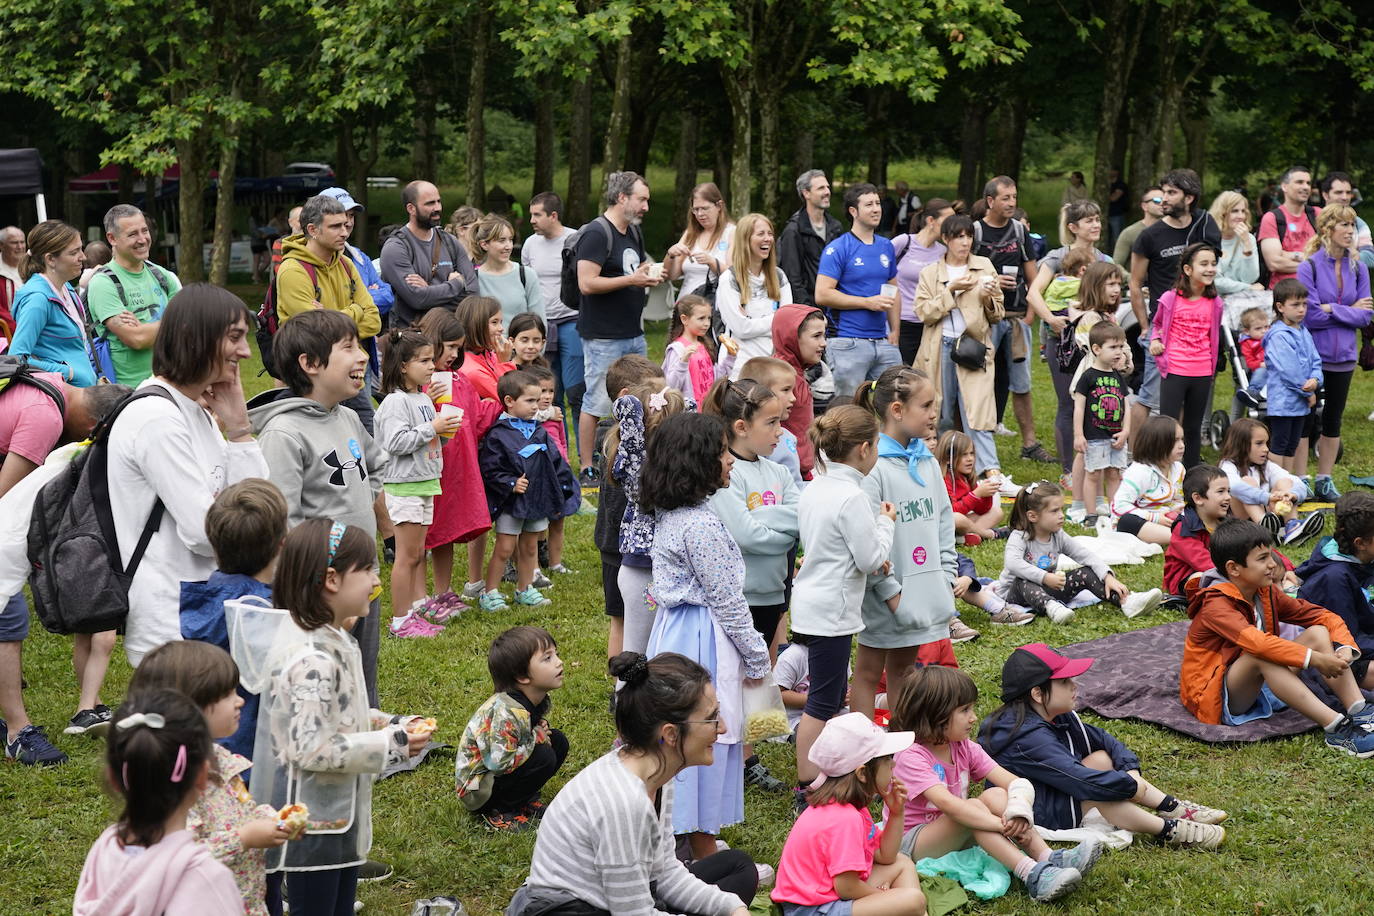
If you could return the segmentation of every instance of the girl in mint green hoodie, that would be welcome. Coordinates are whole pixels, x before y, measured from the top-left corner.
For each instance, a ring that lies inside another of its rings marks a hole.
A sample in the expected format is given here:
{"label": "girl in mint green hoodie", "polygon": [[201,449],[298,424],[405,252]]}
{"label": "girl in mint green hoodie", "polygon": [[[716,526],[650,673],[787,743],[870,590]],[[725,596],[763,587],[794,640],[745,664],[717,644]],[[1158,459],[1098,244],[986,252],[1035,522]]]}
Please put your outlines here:
{"label": "girl in mint green hoodie", "polygon": [[958,574],[954,538],[954,513],[936,461],[925,442],[938,421],[939,409],[933,385],[923,373],[908,367],[892,367],[857,389],[856,404],[877,414],[881,424],[877,463],[861,484],[875,506],[887,501],[896,506],[896,523],[888,574],[870,575],[862,606],[864,628],[859,634],[850,704],[851,709],[872,716],[877,685],[885,668],[890,691],[895,691],[913,663],[957,665],[949,638],[949,622],[955,615],[953,587]]}

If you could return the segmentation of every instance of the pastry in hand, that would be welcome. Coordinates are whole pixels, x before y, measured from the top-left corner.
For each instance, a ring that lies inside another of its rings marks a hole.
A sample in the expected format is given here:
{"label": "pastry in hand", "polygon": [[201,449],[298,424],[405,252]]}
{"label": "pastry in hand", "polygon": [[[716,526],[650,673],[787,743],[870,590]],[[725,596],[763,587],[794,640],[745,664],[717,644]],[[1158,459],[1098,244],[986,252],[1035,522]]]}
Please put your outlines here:
{"label": "pastry in hand", "polygon": [[407,732],[414,735],[428,735],[433,733],[437,728],[437,719],[430,717],[416,717],[407,722],[405,727]]}
{"label": "pastry in hand", "polygon": [[287,831],[292,838],[298,838],[305,830],[309,813],[307,806],[300,804],[293,804],[283,807],[278,813],[280,826]]}

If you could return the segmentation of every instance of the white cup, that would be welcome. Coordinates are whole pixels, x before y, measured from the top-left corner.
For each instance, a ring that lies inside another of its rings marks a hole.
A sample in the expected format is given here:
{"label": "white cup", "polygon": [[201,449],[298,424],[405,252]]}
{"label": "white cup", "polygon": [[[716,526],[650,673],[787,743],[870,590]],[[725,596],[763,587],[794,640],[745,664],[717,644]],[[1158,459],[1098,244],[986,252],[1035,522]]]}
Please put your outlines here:
{"label": "white cup", "polygon": [[664,265],[660,262],[655,262],[649,266],[647,273],[650,279],[659,280],[662,278],[664,271]]}
{"label": "white cup", "polygon": [[880,295],[885,297],[896,298],[898,291],[896,284],[887,283],[880,286]]}
{"label": "white cup", "polygon": [[439,407],[438,416],[442,418],[455,417],[461,421],[464,415],[464,408],[453,404],[444,404]]}
{"label": "white cup", "polygon": [[1020,268],[1014,265],[1006,265],[1001,268],[1001,273],[1006,276],[1014,277],[1018,276]]}

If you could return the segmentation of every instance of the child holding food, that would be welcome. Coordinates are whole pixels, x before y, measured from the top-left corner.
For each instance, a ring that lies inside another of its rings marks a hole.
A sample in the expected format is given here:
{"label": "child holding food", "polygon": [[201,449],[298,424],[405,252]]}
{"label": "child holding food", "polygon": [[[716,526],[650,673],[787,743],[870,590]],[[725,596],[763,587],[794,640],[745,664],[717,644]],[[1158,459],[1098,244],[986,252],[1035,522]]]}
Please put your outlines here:
{"label": "child holding food", "polygon": [[488,666],[496,693],[481,705],[468,722],[459,743],[455,768],[455,788],[462,803],[495,831],[516,832],[527,829],[542,816],[545,806],[539,797],[543,787],[561,767],[570,748],[566,735],[548,725],[549,693],[563,685],[563,668],[554,638],[542,627],[518,626],[505,631],[494,640],[488,652]]}

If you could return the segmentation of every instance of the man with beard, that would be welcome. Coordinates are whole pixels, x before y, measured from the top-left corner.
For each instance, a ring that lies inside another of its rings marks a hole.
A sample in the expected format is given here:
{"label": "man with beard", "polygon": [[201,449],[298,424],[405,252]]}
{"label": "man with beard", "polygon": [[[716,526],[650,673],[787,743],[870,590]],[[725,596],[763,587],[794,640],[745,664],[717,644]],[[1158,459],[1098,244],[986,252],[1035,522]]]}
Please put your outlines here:
{"label": "man with beard", "polygon": [[796,188],[804,204],[785,224],[777,240],[778,266],[786,273],[795,303],[815,305],[815,285],[823,248],[845,231],[840,222],[830,214],[831,189],[824,171],[813,169],[802,173],[796,181]]}
{"label": "man with beard", "polygon": [[[1201,195],[1200,179],[1194,170],[1184,168],[1168,171],[1161,180],[1162,218],[1141,231],[1133,244],[1129,285],[1131,305],[1144,338],[1148,340],[1148,334],[1160,297],[1174,286],[1179,274],[1179,256],[1189,244],[1205,241],[1221,251],[1221,229],[1209,213],[1198,206]],[[1132,406],[1131,430],[1141,430],[1148,415],[1159,410],[1159,375],[1154,358],[1146,347],[1141,387]],[[1142,289],[1148,285],[1148,305]]]}
{"label": "man with beard", "polygon": [[453,311],[461,300],[477,292],[477,274],[466,251],[458,239],[442,229],[442,206],[439,191],[433,183],[415,179],[402,190],[402,201],[408,215],[408,222],[385,241],[381,254],[381,272],[383,281],[391,287],[395,296],[391,324],[397,327],[407,327],[415,323],[430,309],[440,307]]}
{"label": "man with beard", "polygon": [[1280,178],[1282,204],[1262,215],[1256,235],[1264,262],[1270,272],[1268,286],[1272,289],[1278,282],[1295,276],[1298,265],[1306,258],[1305,247],[1316,234],[1316,224],[1320,209],[1308,204],[1312,191],[1310,171],[1301,166],[1293,166],[1286,170]]}
{"label": "man with beard", "polygon": [[134,388],[152,374],[152,348],[158,332],[161,315],[171,296],[180,290],[181,284],[173,273],[150,262],[152,236],[146,217],[138,208],[128,204],[119,204],[109,209],[102,223],[113,254],[111,262],[96,269],[90,280],[87,293],[87,304],[94,322],[105,330],[99,334],[108,341],[117,379],[110,379]]}
{"label": "man with beard", "polygon": [[[605,384],[607,372],[614,361],[627,354],[647,355],[642,319],[647,289],[662,283],[663,267],[650,264],[639,227],[649,207],[650,191],[646,181],[634,171],[623,171],[609,174],[604,197],[607,208],[603,215],[580,229],[574,243],[580,299],[577,328],[583,344],[585,390],[579,419],[578,444],[594,442],[598,419],[611,415],[612,401]],[[580,481],[585,486],[595,486],[599,481],[594,464],[582,467]]]}

